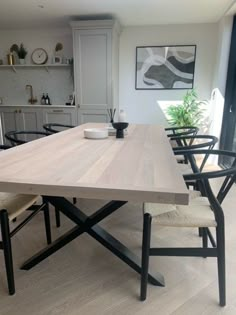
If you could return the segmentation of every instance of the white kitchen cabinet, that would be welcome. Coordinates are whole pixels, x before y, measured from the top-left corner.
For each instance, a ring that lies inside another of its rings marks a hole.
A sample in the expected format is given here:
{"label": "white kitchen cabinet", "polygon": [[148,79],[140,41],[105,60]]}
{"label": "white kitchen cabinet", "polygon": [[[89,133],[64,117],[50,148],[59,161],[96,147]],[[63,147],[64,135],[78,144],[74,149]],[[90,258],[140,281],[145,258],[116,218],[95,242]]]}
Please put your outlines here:
{"label": "white kitchen cabinet", "polygon": [[[0,110],[1,119],[3,134],[4,136],[6,132],[11,131],[35,131],[40,130],[42,121],[41,115],[41,111],[40,110],[36,108],[24,107],[2,106]],[[40,136],[34,135],[28,135],[26,136],[20,136],[21,139],[24,140],[28,141],[33,140],[39,137]],[[9,144],[5,137],[4,138],[4,142],[5,144]]]}
{"label": "white kitchen cabinet", "polygon": [[64,108],[58,108],[60,107],[54,108],[48,108],[50,107],[44,108],[42,109],[43,115],[43,124],[50,123],[56,123],[75,126],[77,125],[77,111],[75,107],[72,107],[68,106],[68,108],[62,107]]}
{"label": "white kitchen cabinet", "polygon": [[[3,135],[9,131],[45,131],[43,128],[43,124],[48,123],[56,123],[72,125],[77,125],[77,110],[75,107],[53,106],[54,107],[36,105],[18,106],[14,106],[11,105],[7,106],[0,106],[0,113]],[[19,138],[23,140],[30,141],[35,139],[41,137],[40,135],[29,135],[25,136],[19,136]],[[4,138],[4,144],[11,144]]]}
{"label": "white kitchen cabinet", "polygon": [[107,114],[107,111],[101,110],[93,110],[87,109],[89,110],[80,109],[79,117],[80,121],[80,124],[83,124],[91,122],[103,123],[104,122],[109,122],[109,118]]}
{"label": "white kitchen cabinet", "polygon": [[90,21],[77,21],[71,23],[73,31],[74,70],[74,76],[76,103],[78,107],[78,123],[81,124],[85,122],[106,122],[108,118],[107,108],[118,108],[118,50],[119,44],[118,44],[120,29],[119,23],[114,20],[100,20],[98,21],[92,20]]}

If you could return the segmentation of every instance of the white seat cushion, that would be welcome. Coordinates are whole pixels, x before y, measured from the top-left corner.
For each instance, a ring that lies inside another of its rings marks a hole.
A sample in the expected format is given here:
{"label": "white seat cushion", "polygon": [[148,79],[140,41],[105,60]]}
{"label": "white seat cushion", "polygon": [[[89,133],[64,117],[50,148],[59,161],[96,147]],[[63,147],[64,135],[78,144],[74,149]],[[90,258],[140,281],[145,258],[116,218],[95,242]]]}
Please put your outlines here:
{"label": "white seat cushion", "polygon": [[190,164],[178,164],[179,169],[180,167],[181,172],[183,175],[188,174],[192,174],[193,172]]}
{"label": "white seat cushion", "polygon": [[173,205],[168,205],[152,203],[144,203],[144,212],[151,214],[153,218],[153,222],[159,225],[165,226],[180,227],[216,227],[217,224],[215,220],[214,213],[211,209],[208,198],[199,196],[199,194],[194,192],[192,194],[190,190],[190,200],[189,205],[185,206]]}
{"label": "white seat cushion", "polygon": [[36,202],[39,197],[40,196],[34,195],[27,195],[10,193],[6,193],[0,192],[0,209],[6,209],[8,213],[8,216],[10,221],[17,217],[19,215],[26,210],[32,205]]}
{"label": "white seat cushion", "polygon": [[182,162],[186,160],[185,159],[184,155],[176,155],[176,158],[178,162]]}

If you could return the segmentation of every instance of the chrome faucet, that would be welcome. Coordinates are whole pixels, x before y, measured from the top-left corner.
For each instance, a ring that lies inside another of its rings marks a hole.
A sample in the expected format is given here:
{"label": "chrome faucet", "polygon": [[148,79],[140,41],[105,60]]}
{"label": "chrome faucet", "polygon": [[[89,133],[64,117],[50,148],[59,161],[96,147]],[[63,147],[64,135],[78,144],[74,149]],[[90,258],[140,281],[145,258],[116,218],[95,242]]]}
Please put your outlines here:
{"label": "chrome faucet", "polygon": [[37,98],[35,97],[34,99],[33,94],[33,89],[32,85],[26,85],[26,89],[28,89],[29,87],[30,91],[30,99],[27,101],[31,104],[35,104],[37,102]]}

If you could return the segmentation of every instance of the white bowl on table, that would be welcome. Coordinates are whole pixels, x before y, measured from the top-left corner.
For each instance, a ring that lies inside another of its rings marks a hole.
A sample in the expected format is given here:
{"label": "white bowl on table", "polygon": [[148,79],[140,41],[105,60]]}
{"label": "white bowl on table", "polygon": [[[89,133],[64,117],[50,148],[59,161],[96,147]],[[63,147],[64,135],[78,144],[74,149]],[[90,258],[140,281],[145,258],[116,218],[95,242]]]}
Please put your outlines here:
{"label": "white bowl on table", "polygon": [[108,137],[108,129],[102,128],[86,128],[88,129],[84,129],[84,137],[90,139],[104,139]]}

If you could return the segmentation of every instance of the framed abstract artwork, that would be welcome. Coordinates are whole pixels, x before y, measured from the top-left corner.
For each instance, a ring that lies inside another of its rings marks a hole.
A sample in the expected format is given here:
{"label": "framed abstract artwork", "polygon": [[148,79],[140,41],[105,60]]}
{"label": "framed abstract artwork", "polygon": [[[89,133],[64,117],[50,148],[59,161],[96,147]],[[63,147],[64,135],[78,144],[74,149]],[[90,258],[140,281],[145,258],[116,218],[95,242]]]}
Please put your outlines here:
{"label": "framed abstract artwork", "polygon": [[196,45],[178,45],[176,46],[148,46],[136,47],[136,67],[135,88],[138,90],[144,90],[183,89],[192,89],[194,82],[194,75],[196,52]]}

